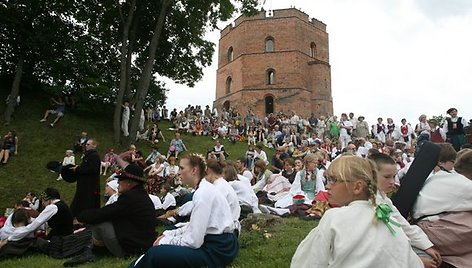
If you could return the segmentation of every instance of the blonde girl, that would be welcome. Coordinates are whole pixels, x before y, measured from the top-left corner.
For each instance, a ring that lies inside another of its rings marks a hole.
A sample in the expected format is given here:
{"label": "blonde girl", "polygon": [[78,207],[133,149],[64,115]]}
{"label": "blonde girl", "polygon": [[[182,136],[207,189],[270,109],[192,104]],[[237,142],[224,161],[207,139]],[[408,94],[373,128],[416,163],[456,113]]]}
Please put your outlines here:
{"label": "blonde girl", "polygon": [[329,209],[318,224],[299,245],[292,260],[291,267],[384,267],[423,267],[421,260],[413,251],[406,236],[395,222],[390,221],[388,208],[381,206],[376,207],[375,200],[377,188],[376,182],[377,174],[375,164],[369,160],[354,156],[340,156],[333,162],[325,173],[328,182],[327,187],[329,199],[329,203],[341,207]]}

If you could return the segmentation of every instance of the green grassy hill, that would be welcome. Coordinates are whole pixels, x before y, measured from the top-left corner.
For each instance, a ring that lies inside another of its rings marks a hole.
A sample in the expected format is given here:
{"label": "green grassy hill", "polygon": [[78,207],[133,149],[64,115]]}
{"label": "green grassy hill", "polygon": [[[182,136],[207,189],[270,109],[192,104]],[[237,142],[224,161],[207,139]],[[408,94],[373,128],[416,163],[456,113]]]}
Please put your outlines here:
{"label": "green grassy hill", "polygon": [[[113,145],[112,138],[112,120],[111,113],[96,113],[80,111],[66,111],[65,117],[54,128],[50,128],[48,124],[39,122],[48,106],[48,100],[38,94],[22,96],[22,104],[16,112],[12,124],[7,127],[0,125],[0,135],[4,136],[9,130],[15,130],[19,138],[19,154],[12,157],[7,165],[0,167],[0,212],[3,213],[7,207],[12,207],[14,203],[24,197],[25,193],[32,190],[40,193],[47,187],[54,187],[59,190],[64,200],[70,204],[75,191],[75,184],[68,183],[63,181],[56,181],[57,174],[51,172],[44,167],[48,161],[62,161],[65,151],[71,148],[76,137],[83,131],[87,131],[90,137],[96,138],[99,142],[98,152],[103,156],[107,149],[112,148],[119,152],[125,149]],[[288,267],[292,256],[299,242],[314,226],[315,222],[308,222],[295,219],[284,219],[282,225],[242,233],[241,241],[241,249],[237,259],[233,264],[234,267]],[[49,258],[45,256],[34,256],[26,258],[4,261],[0,261],[0,267],[62,267],[63,261]],[[183,139],[189,151],[203,153],[214,146],[214,141],[208,137],[195,137],[183,134]],[[83,267],[126,267],[130,261],[107,257]],[[243,155],[247,148],[247,144],[241,143],[233,145],[226,141],[222,141],[230,155],[231,160]],[[139,150],[143,151],[146,155],[150,152],[150,143],[141,141],[136,144]],[[169,123],[165,122],[160,125],[167,141],[173,137],[173,132],[167,130]],[[158,144],[160,153],[166,153],[168,142]],[[76,155],[76,162],[80,164],[80,155]],[[272,157],[272,151],[267,150],[268,157]],[[102,185],[107,177],[102,176]],[[3,117],[3,106],[0,111]]]}

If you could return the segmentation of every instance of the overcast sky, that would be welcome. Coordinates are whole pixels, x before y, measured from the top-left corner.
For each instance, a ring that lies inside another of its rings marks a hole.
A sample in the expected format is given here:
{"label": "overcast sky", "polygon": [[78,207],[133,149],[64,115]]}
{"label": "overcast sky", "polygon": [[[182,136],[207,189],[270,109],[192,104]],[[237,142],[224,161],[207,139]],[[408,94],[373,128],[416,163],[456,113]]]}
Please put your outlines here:
{"label": "overcast sky", "polygon": [[[292,5],[326,24],[329,38],[334,113],[338,115],[343,112],[353,112],[357,115],[364,115],[369,123],[373,123],[377,117],[392,117],[398,123],[402,117],[415,124],[419,115],[423,113],[429,116],[443,114],[448,108],[455,107],[459,110],[459,116],[472,119],[472,0],[306,0],[266,0],[264,6],[265,10],[288,8]],[[168,107],[182,109],[188,104],[197,105],[211,105],[215,97],[215,91],[218,50],[213,58],[213,64],[204,70],[205,77],[192,88],[167,82],[170,89],[167,103]],[[217,43],[220,35],[218,30],[207,34],[209,40]],[[229,23],[222,23],[223,27]]]}

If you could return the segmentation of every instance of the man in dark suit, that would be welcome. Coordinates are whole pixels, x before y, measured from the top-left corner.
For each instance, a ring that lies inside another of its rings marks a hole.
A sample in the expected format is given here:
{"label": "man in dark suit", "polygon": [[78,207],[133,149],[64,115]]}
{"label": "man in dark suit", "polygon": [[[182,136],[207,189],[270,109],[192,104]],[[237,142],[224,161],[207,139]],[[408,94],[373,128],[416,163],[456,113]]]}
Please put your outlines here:
{"label": "man in dark suit", "polygon": [[76,217],[84,210],[92,208],[100,208],[100,169],[101,161],[97,150],[98,142],[94,139],[89,139],[85,145],[86,150],[79,166],[75,166],[70,168],[73,172],[73,180],[70,182],[77,181],[75,195],[71,204],[71,209],[74,217]]}
{"label": "man in dark suit", "polygon": [[[121,257],[144,253],[147,249],[151,247],[156,237],[155,228],[156,222],[154,206],[143,185],[146,181],[142,168],[134,164],[129,164],[124,170],[122,174],[118,175],[118,188],[119,196],[117,201],[111,204],[98,209],[91,209],[83,211],[77,218],[80,222],[92,225],[93,242],[95,246],[105,246],[114,256]],[[90,250],[65,263],[64,266],[71,266],[83,263],[94,261],[94,257]]]}

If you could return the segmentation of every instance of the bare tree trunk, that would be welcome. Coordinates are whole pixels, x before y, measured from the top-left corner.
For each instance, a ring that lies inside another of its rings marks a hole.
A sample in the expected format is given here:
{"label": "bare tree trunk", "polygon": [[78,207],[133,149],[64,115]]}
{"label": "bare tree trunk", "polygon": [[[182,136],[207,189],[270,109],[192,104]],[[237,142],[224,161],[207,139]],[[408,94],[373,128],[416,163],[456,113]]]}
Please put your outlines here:
{"label": "bare tree trunk", "polygon": [[19,94],[19,90],[22,76],[23,72],[24,60],[24,55],[20,54],[18,60],[16,67],[14,80],[13,81],[11,91],[8,100],[7,106],[5,112],[5,125],[9,125],[11,121],[11,117],[17,104],[17,98]]}
{"label": "bare tree trunk", "polygon": [[165,19],[167,12],[167,8],[172,4],[173,0],[161,0],[161,9],[156,24],[151,42],[149,48],[149,56],[144,67],[139,80],[136,95],[136,101],[134,113],[134,116],[131,120],[129,143],[134,142],[136,138],[139,122],[141,115],[141,111],[143,108],[144,101],[148,91],[150,82],[152,78],[155,56],[161,35],[164,24]]}
{"label": "bare tree trunk", "polygon": [[[119,89],[116,100],[114,112],[113,126],[114,128],[114,142],[119,144],[121,133],[121,110],[123,102],[123,98],[126,90],[127,80],[128,79],[126,69],[126,60],[128,48],[128,42],[129,30],[132,22],[136,4],[136,0],[132,0],[128,16],[125,22],[121,12],[121,6],[120,9],[120,14],[122,18],[122,22],[124,23],[123,31],[122,42],[120,50],[120,84]],[[120,5],[120,3],[117,4]]]}
{"label": "bare tree trunk", "polygon": [[[132,94],[132,81],[131,77],[132,71],[131,66],[132,68],[132,57],[134,49],[134,45],[136,40],[136,32],[138,23],[135,15],[135,20],[132,24],[132,27],[129,34],[128,47],[126,63],[126,74],[128,79],[127,80],[125,97],[129,100],[133,97]],[[136,10],[137,14],[139,14],[139,10]],[[134,101],[130,101],[133,102],[134,104]]]}

